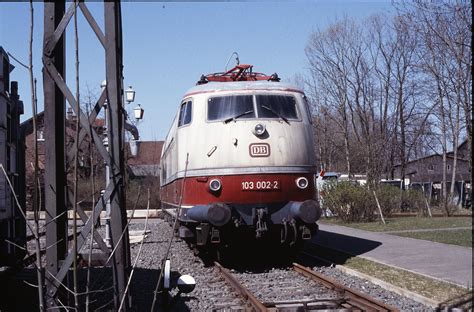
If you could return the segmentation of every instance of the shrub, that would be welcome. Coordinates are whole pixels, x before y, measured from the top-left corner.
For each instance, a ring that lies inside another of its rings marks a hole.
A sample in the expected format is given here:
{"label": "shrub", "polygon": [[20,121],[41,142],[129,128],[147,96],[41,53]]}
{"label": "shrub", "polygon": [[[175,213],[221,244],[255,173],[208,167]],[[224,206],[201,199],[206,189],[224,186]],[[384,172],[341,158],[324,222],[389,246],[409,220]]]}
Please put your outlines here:
{"label": "shrub", "polygon": [[382,213],[384,217],[390,217],[393,212],[400,211],[401,199],[403,196],[403,191],[396,187],[388,185],[382,185],[384,184],[378,186],[377,191],[376,189],[377,198],[381,207]]}
{"label": "shrub", "polygon": [[383,213],[385,217],[389,217],[395,212],[415,212],[421,215],[427,215],[427,209],[424,195],[421,191],[412,189],[405,190],[401,191],[401,190],[395,187],[387,185],[380,185],[377,189],[376,193]]}
{"label": "shrub", "polygon": [[402,192],[402,201],[401,205],[402,211],[409,212],[416,212],[421,215],[427,215],[427,209],[424,195],[421,191],[417,190],[409,189]]}
{"label": "shrub", "polygon": [[350,182],[340,182],[340,183],[330,185],[323,190],[325,194],[323,204],[325,208],[330,210],[334,214],[338,216],[343,222],[369,222],[375,220],[376,216],[375,211],[376,204],[373,195],[366,187],[357,185]]}
{"label": "shrub", "polygon": [[[160,209],[160,185],[158,177],[151,176],[147,176],[147,177],[135,179],[130,179],[127,185],[127,190],[126,204],[128,210],[132,210],[136,202],[136,209],[146,209],[148,200],[147,197],[148,189],[150,189],[150,209]],[[140,189],[140,197],[137,203],[138,192]]]}

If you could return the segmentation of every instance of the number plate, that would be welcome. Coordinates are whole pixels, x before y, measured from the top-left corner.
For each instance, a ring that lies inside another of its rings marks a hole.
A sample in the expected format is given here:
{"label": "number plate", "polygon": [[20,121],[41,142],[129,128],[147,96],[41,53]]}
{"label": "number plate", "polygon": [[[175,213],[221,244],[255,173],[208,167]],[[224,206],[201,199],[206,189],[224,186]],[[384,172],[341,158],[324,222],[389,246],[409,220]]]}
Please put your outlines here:
{"label": "number plate", "polygon": [[279,180],[261,180],[257,179],[251,180],[246,179],[248,180],[243,180],[241,183],[241,187],[242,191],[273,191],[280,190],[281,186],[281,184]]}

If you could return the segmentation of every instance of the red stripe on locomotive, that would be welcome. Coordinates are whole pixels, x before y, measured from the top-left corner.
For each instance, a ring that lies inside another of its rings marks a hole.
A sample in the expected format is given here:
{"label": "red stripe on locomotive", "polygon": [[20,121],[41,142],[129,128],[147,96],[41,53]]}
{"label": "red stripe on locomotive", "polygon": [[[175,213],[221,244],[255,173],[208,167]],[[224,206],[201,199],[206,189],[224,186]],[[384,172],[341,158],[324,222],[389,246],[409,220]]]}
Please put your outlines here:
{"label": "red stripe on locomotive", "polygon": [[[309,199],[314,199],[315,193],[313,174],[250,174],[246,175],[212,176],[206,177],[187,177],[182,200],[182,205],[187,206],[202,204],[206,204],[218,202],[239,204],[274,203],[293,201],[303,201]],[[167,185],[163,186],[161,193],[161,199],[166,202],[175,204],[179,203],[182,187],[183,179],[178,179]],[[208,183],[215,178],[219,179],[222,184],[222,190],[216,193],[209,191]],[[300,177],[307,177],[309,184],[306,189],[298,188],[295,181]],[[248,184],[249,181],[254,183],[252,189]],[[261,186],[257,188],[257,182],[260,182]],[[275,182],[279,183],[276,189]]]}

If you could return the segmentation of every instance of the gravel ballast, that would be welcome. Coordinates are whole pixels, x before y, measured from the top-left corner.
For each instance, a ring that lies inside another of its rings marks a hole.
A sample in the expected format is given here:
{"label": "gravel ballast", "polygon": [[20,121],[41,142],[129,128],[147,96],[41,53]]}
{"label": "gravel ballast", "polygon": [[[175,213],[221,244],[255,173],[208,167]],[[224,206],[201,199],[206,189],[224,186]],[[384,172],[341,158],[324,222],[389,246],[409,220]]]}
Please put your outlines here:
{"label": "gravel ballast", "polygon": [[[183,241],[175,237],[168,256],[171,262],[171,269],[174,275],[187,274],[193,276],[196,281],[196,287],[194,291],[188,294],[180,294],[171,304],[171,311],[238,311],[244,309],[244,303],[223,279],[216,269],[195,255],[192,249]],[[137,265],[133,272],[133,276],[130,287],[132,302],[132,311],[149,311],[152,304],[154,292],[160,271],[161,262],[165,256],[172,233],[171,228],[163,219],[150,219],[147,228],[150,232],[146,236]],[[295,276],[291,270],[291,262],[286,268],[269,265],[265,268],[256,270],[249,268],[230,269],[231,273],[236,275],[261,301],[271,301],[286,300],[290,297],[305,299],[315,298],[318,293],[323,297],[331,297],[320,290],[315,290],[318,286],[307,282],[304,278]],[[377,299],[402,311],[429,311],[433,309],[410,299],[384,289],[366,280],[346,274],[334,267],[317,266],[313,269],[347,286]],[[109,268],[93,268],[92,284],[99,285],[101,289],[106,289],[111,283],[112,275]],[[108,308],[113,308],[109,301],[113,298],[111,291],[91,295],[91,307],[97,308],[109,303]],[[133,220],[130,225],[130,231],[143,231],[145,224],[145,220]],[[140,248],[140,243],[131,244],[130,257],[133,264]],[[245,252],[233,258],[234,262],[242,260],[247,256]],[[103,238],[105,230],[103,226],[98,229]],[[86,254],[88,246],[87,242],[81,252]],[[159,294],[157,300],[158,305],[162,303],[162,298]],[[172,290],[171,295],[175,296],[178,290]],[[300,284],[305,284],[305,288],[297,288]]]}
{"label": "gravel ballast", "polygon": [[[200,258],[195,256],[193,252],[185,242],[175,238],[175,241],[172,246],[170,256],[172,268],[182,274],[191,274],[196,280],[197,285],[195,290],[188,294],[183,294],[178,306],[187,308],[192,311],[207,311],[224,306],[230,302],[230,306],[238,306],[242,302],[233,293],[230,287],[226,285],[212,267],[206,267],[204,263]],[[346,274],[334,267],[314,267],[313,270],[320,272],[347,286],[380,300],[387,304],[398,308],[402,311],[428,311],[432,309],[415,301],[384,289],[363,279]],[[158,272],[159,265],[167,247],[167,243],[172,229],[163,220],[154,220],[148,227],[151,231],[146,241],[137,267],[155,270]],[[292,283],[288,277],[290,272],[271,267],[265,272],[240,272],[232,271],[244,284],[253,285],[261,284],[260,288],[255,289],[259,299],[268,300],[286,299],[286,297],[272,296],[271,289],[284,279],[286,283]],[[144,223],[133,222],[130,230],[143,229]],[[131,248],[132,262],[139,247],[138,243]],[[312,298],[307,289],[300,293],[305,298]],[[224,296],[226,300],[220,300],[219,296]],[[303,281],[298,280],[293,282],[299,284]],[[288,288],[295,288],[289,284]],[[134,281],[133,285],[139,284]]]}

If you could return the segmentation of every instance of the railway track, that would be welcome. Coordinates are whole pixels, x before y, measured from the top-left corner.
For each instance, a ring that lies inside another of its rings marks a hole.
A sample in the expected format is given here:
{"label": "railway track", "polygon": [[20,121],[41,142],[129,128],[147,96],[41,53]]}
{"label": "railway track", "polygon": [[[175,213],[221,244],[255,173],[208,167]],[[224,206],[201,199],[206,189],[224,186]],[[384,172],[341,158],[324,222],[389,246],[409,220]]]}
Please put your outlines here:
{"label": "railway track", "polygon": [[[366,290],[367,285],[363,282],[357,281],[348,284],[343,280],[351,280],[352,276],[345,278],[338,282],[324,276],[324,271],[320,274],[316,268],[322,267],[332,267],[332,261],[327,259],[315,256],[321,251],[305,250],[294,260],[309,267],[278,260],[278,254],[274,256],[254,248],[249,248],[243,251],[228,250],[230,253],[223,262],[215,263],[216,258],[200,253],[198,258],[204,263],[204,270],[196,269],[189,272],[201,287],[197,287],[193,295],[205,299],[199,305],[199,309],[217,311],[301,311],[314,310],[337,311],[379,311],[422,310],[427,308],[401,296],[397,297],[387,291],[369,286],[370,290],[363,294],[343,285],[359,287]],[[174,218],[172,210],[164,210],[164,218],[169,225]],[[196,250],[187,245],[187,254]],[[388,304],[377,301],[387,299]],[[195,262],[186,268],[195,267]],[[315,268],[313,271],[307,267]]]}
{"label": "railway track", "polygon": [[[347,299],[348,295],[315,282],[294,270],[290,262],[284,261],[283,265],[277,256],[267,255],[268,249],[251,258],[256,249],[232,253],[235,261],[222,262],[226,271],[238,281],[232,285],[221,272],[220,268],[200,256],[196,257],[189,245],[185,241],[175,238],[170,255],[172,273],[191,274],[196,279],[196,289],[188,294],[183,294],[170,301],[170,311],[276,311],[280,310],[291,311],[304,311],[305,303],[307,309],[324,303],[322,299],[333,299],[325,302],[328,307],[325,311],[371,310],[351,307],[352,302]],[[173,236],[172,227],[165,221],[158,219],[148,224],[149,234],[146,239],[131,285],[134,306],[131,311],[149,311],[163,257],[169,245],[169,238]],[[365,289],[373,296],[391,304],[404,311],[428,311],[427,307],[410,301],[400,296],[394,296],[381,289],[374,290],[365,283],[348,276],[338,281],[359,289]],[[321,268],[331,268],[328,264],[321,264],[322,260],[306,259],[314,254],[310,252],[306,257],[299,257],[296,261],[312,268],[317,271]],[[103,280],[104,274],[94,274],[93,282],[101,288],[111,281]],[[92,297],[95,302],[93,307],[99,307],[107,303],[101,292]],[[249,302],[250,294],[264,306],[259,309],[253,307]],[[144,224],[140,222],[131,222],[130,230],[143,230]],[[35,283],[35,270],[26,271],[29,283]],[[137,245],[131,245],[131,258],[134,259],[139,249]],[[242,285],[248,292],[243,294],[235,289],[235,285]],[[31,289],[22,281],[26,279],[21,275],[17,282],[26,289]],[[106,228],[102,227],[97,230],[103,235]],[[177,290],[173,289],[169,296],[176,296]],[[251,259],[259,259],[259,263],[255,263]],[[21,298],[19,302],[28,302]],[[94,272],[100,273],[101,268]],[[378,309],[386,311],[391,309]],[[351,282],[346,284],[347,279]]]}
{"label": "railway track", "polygon": [[249,274],[232,272],[215,261],[215,266],[228,283],[245,302],[244,310],[261,311],[315,311],[319,310],[330,311],[398,311],[397,309],[345,286],[323,275],[294,262],[293,268],[288,270],[274,269],[270,272],[261,273],[263,278],[258,278],[255,273]]}

